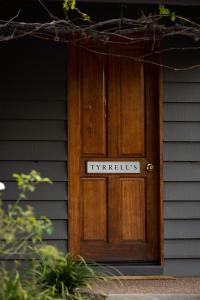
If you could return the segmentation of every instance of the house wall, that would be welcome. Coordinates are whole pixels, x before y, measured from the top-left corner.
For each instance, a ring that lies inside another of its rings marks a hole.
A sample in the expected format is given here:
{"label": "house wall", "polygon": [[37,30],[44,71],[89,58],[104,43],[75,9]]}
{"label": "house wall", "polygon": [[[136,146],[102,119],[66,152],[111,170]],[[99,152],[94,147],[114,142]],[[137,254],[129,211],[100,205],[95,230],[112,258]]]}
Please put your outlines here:
{"label": "house wall", "polygon": [[[67,55],[65,45],[27,39],[8,44],[1,44],[0,49],[1,72],[0,107],[0,180],[5,182],[7,189],[4,195],[6,203],[14,201],[17,193],[15,184],[10,176],[14,172],[28,172],[33,169],[39,170],[43,176],[48,176],[54,180],[54,186],[41,186],[34,194],[29,195],[29,199],[26,203],[35,207],[37,215],[46,215],[52,219],[55,229],[53,235],[45,238],[51,243],[56,244],[62,251],[67,251],[67,137],[66,82],[67,66],[66,61]],[[180,275],[200,275],[200,155],[200,68],[188,71],[176,72],[164,69],[164,174],[165,224],[164,228],[165,244],[165,274]],[[164,62],[170,64],[185,63],[189,59],[191,63],[197,63],[198,58],[197,51],[189,55],[184,52],[176,54],[164,54]]]}
{"label": "house wall", "polygon": [[46,215],[52,219],[55,229],[53,235],[45,237],[50,242],[57,245],[61,250],[66,251],[67,245],[67,159],[67,136],[66,132],[67,128],[66,121],[67,116],[66,103],[66,51],[64,45],[58,45],[53,43],[43,42],[28,39],[6,44],[0,45],[0,131],[0,181],[4,181],[6,185],[6,189],[3,198],[9,203],[15,200],[17,195],[16,186],[11,176],[12,172],[29,172],[33,169],[40,171],[43,176],[47,176],[54,181],[54,185],[41,185],[35,193],[29,195],[28,200],[24,203],[32,205],[35,209],[37,215]]}
{"label": "house wall", "polygon": [[[200,275],[200,176],[200,67],[195,69],[184,71],[173,71],[164,69],[164,182],[165,218],[164,234],[165,240],[165,266],[164,270],[166,274],[179,275]],[[193,51],[172,51],[163,55],[163,62],[167,64],[180,67],[199,64],[199,50]],[[187,45],[184,41],[177,41],[176,47],[194,46],[191,39]],[[169,47],[170,43],[168,41],[164,47]]]}

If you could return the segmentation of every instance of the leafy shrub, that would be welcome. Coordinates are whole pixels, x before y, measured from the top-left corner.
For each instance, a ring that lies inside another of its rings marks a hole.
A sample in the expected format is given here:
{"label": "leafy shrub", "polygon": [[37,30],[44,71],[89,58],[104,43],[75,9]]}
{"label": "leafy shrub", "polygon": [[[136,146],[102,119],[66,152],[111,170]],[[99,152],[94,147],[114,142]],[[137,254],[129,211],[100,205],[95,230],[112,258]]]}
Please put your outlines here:
{"label": "leafy shrub", "polygon": [[[64,255],[54,247],[45,245],[43,241],[43,237],[44,233],[52,234],[52,225],[49,219],[45,217],[36,218],[32,207],[28,206],[22,208],[20,204],[21,200],[26,198],[28,192],[34,192],[38,184],[43,183],[53,183],[47,178],[42,178],[38,172],[33,170],[30,174],[14,174],[13,176],[16,180],[20,191],[18,199],[5,210],[3,206],[3,201],[0,201],[0,256],[6,259],[10,257],[15,258],[17,262],[16,266],[10,272],[6,266],[6,262],[1,266],[0,271],[1,284],[0,285],[0,300],[43,300],[88,299],[94,297],[90,284],[92,279],[105,279],[97,271],[96,266],[89,265],[80,257],[76,258],[71,254]],[[22,268],[20,258],[27,259],[31,264],[25,271],[21,272]],[[2,183],[0,190],[5,189]]]}
{"label": "leafy shrub", "polygon": [[40,258],[35,266],[34,271],[36,283],[44,288],[48,288],[51,292],[51,296],[59,296],[65,299],[76,299],[91,298],[93,295],[91,285],[90,285],[93,280],[104,280],[105,278],[103,274],[99,273],[96,265],[88,265],[82,257],[75,258],[71,253],[64,255],[58,251],[55,247],[49,246],[40,248]]}
{"label": "leafy shrub", "polygon": [[48,178],[42,178],[37,171],[33,170],[30,174],[14,174],[13,176],[17,181],[18,187],[20,191],[19,197],[14,204],[8,206],[7,211],[4,207],[4,204],[2,200],[0,202],[0,220],[1,218],[0,227],[0,253],[1,257],[7,258],[13,256],[19,256],[23,258],[27,256],[32,257],[33,252],[37,251],[36,247],[38,243],[42,241],[42,238],[45,232],[51,234],[52,230],[52,226],[51,222],[47,217],[43,217],[36,219],[33,208],[29,206],[22,208],[19,202],[23,199],[26,199],[26,192],[34,192],[36,187],[40,183],[52,183]]}
{"label": "leafy shrub", "polygon": [[19,272],[18,271],[12,272],[8,271],[5,269],[1,269],[0,272],[1,279],[0,294],[0,299],[3,300],[62,300],[64,299],[52,297],[48,289],[44,290],[40,290],[35,286],[29,283],[29,284],[22,278],[21,277]]}

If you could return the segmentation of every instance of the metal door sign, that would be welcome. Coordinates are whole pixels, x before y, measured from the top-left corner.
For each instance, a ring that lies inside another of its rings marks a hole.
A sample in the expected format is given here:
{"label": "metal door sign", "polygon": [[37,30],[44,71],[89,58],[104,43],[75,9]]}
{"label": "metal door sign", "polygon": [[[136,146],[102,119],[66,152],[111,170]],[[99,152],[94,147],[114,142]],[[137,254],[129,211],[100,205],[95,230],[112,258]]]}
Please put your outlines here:
{"label": "metal door sign", "polygon": [[130,161],[125,162],[123,161],[103,161],[105,162],[99,161],[87,161],[87,173],[100,174],[118,174],[127,173],[129,174],[140,173],[140,162]]}

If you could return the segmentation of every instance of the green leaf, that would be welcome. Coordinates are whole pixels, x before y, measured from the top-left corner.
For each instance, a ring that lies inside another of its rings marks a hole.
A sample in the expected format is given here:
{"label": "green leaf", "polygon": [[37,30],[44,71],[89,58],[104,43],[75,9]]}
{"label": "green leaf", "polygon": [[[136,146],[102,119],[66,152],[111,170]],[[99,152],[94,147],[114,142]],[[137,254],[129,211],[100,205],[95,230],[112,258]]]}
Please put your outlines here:
{"label": "green leaf", "polygon": [[171,20],[173,23],[176,19],[176,15],[174,11],[171,13]]}
{"label": "green leaf", "polygon": [[159,14],[162,15],[170,15],[170,10],[165,7],[164,5],[159,5]]}

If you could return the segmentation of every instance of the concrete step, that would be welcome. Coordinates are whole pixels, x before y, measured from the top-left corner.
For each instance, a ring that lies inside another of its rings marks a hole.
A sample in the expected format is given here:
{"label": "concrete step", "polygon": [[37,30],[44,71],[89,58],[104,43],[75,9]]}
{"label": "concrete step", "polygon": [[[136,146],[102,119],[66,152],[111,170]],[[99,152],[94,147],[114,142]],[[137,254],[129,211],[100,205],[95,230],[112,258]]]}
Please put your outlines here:
{"label": "concrete step", "polygon": [[200,300],[200,294],[181,294],[177,293],[169,294],[150,294],[143,293],[139,294],[110,294],[105,297],[106,300]]}

